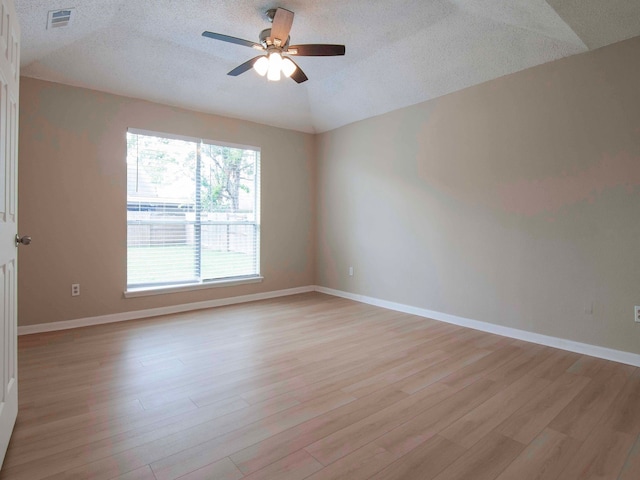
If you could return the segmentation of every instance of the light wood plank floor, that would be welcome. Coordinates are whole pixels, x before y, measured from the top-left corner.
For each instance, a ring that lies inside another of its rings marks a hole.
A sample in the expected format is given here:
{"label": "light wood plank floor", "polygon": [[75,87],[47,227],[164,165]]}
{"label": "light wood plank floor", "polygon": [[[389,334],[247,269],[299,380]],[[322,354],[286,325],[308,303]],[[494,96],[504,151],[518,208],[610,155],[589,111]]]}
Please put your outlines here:
{"label": "light wood plank floor", "polygon": [[315,293],[145,320],[21,337],[19,354],[20,414],[0,479],[189,479],[307,479],[564,480],[583,479],[640,480],[640,372],[637,368],[475,331],[328,296]]}

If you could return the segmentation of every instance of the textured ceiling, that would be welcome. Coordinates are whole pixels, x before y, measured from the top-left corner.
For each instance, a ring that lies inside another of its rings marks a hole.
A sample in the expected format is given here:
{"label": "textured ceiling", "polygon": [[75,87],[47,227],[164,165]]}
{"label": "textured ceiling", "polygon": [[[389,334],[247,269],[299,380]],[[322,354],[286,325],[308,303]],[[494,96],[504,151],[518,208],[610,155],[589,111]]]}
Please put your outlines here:
{"label": "textured ceiling", "polygon": [[[417,103],[520,70],[640,35],[640,0],[317,0],[256,1],[252,0],[15,0],[22,29],[22,75],[308,132],[322,132],[372,116]],[[297,57],[297,62],[311,80],[299,85],[291,80],[271,82],[251,71],[234,78],[225,73],[257,54],[254,50],[201,37],[204,29],[257,42],[259,31],[270,26],[263,13],[271,7],[283,7],[296,12],[291,33],[291,44],[318,43],[346,44],[345,57]],[[47,11],[75,6],[77,15],[69,27],[46,30]]]}

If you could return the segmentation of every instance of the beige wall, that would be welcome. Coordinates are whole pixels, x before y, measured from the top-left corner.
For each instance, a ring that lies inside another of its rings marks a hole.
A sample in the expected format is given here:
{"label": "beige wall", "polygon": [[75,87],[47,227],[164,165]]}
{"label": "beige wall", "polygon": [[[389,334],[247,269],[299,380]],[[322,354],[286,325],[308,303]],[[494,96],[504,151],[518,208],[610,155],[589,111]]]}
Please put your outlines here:
{"label": "beige wall", "polygon": [[[324,286],[455,315],[640,354],[640,324],[633,322],[633,307],[640,304],[640,60],[640,37],[608,47],[517,73],[439,99],[352,124],[318,136],[318,222],[317,283]],[[353,278],[347,275],[350,264],[356,270]]]}
{"label": "beige wall", "polygon": [[[20,233],[33,235],[34,243],[19,252],[19,325],[28,325],[95,316],[316,284],[428,309],[640,354],[640,324],[633,322],[633,306],[640,303],[640,67],[640,37],[589,53],[547,64],[428,102],[363,121],[317,136],[203,114],[107,94],[25,78],[21,82],[19,193]],[[124,300],[126,278],[125,135],[127,127],[175,133],[261,147],[262,155],[262,283]],[[81,283],[81,297],[70,297],[70,283]],[[356,269],[353,278],[347,275],[349,265]]]}
{"label": "beige wall", "polygon": [[[20,104],[19,183],[19,231],[34,238],[31,246],[19,250],[19,325],[30,325],[194,302],[309,285],[314,283],[315,196],[314,175],[314,136],[237,120],[198,113],[103,93],[26,78],[22,78]],[[261,270],[264,283],[139,298],[123,299],[126,280],[126,152],[125,133],[128,127],[179,134],[260,147],[262,182]],[[70,297],[71,283],[81,283],[81,296]]]}

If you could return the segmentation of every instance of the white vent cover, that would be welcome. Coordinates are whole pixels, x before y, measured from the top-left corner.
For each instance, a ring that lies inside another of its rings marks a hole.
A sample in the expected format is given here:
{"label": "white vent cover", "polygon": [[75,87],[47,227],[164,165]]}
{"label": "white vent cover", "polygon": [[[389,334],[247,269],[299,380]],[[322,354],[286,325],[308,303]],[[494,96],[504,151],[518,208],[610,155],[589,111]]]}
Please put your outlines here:
{"label": "white vent cover", "polygon": [[48,11],[47,29],[65,27],[69,25],[75,16],[75,8],[67,8],[65,9]]}

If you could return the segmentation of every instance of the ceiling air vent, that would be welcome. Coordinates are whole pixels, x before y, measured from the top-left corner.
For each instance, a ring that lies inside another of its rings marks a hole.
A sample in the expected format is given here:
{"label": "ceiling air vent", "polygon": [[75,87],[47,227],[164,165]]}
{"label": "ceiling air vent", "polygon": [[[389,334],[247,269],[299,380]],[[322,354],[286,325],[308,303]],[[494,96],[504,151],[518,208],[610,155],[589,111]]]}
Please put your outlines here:
{"label": "ceiling air vent", "polygon": [[75,16],[75,8],[67,8],[65,9],[49,11],[48,14],[47,29],[65,27],[69,25]]}

